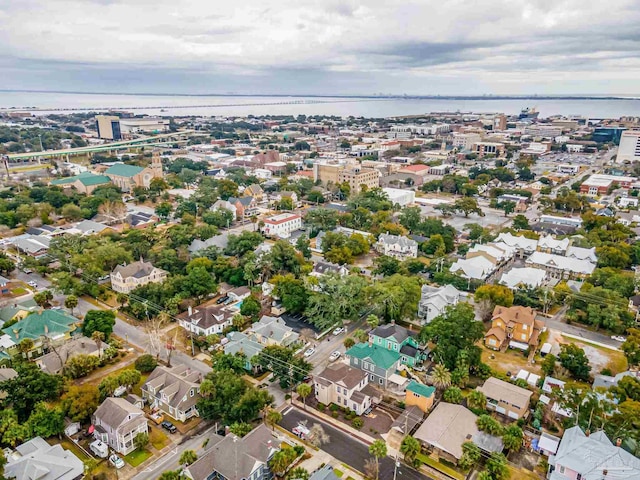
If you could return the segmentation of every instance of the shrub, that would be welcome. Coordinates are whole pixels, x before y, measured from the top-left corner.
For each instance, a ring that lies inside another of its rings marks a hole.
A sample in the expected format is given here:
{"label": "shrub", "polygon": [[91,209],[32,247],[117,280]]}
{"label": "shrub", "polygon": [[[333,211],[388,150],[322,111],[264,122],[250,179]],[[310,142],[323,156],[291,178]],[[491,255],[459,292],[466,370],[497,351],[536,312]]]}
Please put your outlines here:
{"label": "shrub", "polygon": [[358,417],[357,417],[353,419],[352,423],[352,427],[358,429],[358,430],[362,428],[364,423],[362,419]]}
{"label": "shrub", "polygon": [[157,364],[156,359],[152,355],[148,354],[144,354],[139,357],[135,360],[135,368],[142,373],[148,373],[152,371],[156,368]]}
{"label": "shrub", "polygon": [[83,377],[95,370],[99,366],[100,362],[98,357],[92,355],[78,354],[68,360],[65,366],[65,373],[71,378],[75,379]]}
{"label": "shrub", "polygon": [[324,412],[326,408],[326,405],[322,403],[318,403],[317,405],[317,409],[322,412]]}
{"label": "shrub", "polygon": [[340,407],[337,405],[332,403],[329,407],[330,411],[332,412],[336,412],[338,411]]}
{"label": "shrub", "polygon": [[332,415],[333,418],[338,418],[339,414],[339,412],[337,411],[332,411],[331,415]]}

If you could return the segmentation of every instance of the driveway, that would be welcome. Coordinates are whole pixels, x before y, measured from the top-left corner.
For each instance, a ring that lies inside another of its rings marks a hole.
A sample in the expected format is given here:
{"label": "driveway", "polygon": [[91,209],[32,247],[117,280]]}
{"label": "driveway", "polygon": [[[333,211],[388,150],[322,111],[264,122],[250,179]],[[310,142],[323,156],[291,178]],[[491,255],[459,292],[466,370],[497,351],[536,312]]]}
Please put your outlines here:
{"label": "driveway", "polygon": [[[283,412],[283,419],[280,425],[290,431],[302,421],[307,421],[307,427],[317,423],[321,424],[325,431],[330,437],[330,442],[320,448],[334,457],[359,471],[364,472],[365,461],[371,457],[368,450],[368,445],[361,441],[323,421],[311,416],[295,407],[291,407]],[[433,480],[428,477],[416,471],[401,463],[398,472],[398,478],[405,480]],[[392,458],[388,457],[381,460],[379,479],[392,479],[394,472],[394,462]]]}

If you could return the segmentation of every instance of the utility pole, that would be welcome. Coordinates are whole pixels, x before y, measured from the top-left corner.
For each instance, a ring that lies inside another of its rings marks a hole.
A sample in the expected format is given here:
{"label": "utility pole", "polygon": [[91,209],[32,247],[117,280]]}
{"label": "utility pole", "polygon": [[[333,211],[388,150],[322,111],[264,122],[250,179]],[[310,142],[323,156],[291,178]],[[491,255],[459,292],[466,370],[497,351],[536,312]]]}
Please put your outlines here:
{"label": "utility pole", "polygon": [[[396,451],[396,455],[394,461],[394,473],[393,480],[396,480],[398,472],[398,467],[400,466],[400,462],[398,460],[398,455]],[[400,473],[401,475],[401,472]]]}

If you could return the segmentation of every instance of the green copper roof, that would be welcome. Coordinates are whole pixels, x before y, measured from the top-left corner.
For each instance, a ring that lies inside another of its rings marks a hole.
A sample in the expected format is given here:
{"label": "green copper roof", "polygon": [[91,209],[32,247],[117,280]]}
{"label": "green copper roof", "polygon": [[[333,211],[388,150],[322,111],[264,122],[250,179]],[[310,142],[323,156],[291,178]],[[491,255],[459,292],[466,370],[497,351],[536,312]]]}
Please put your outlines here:
{"label": "green copper roof", "polygon": [[86,177],[80,178],[80,181],[83,185],[88,186],[103,184],[110,183],[111,181],[112,180],[108,177],[103,175],[93,175],[90,177]]}
{"label": "green copper roof", "polygon": [[434,387],[424,385],[419,383],[414,380],[412,380],[406,388],[406,390],[410,391],[419,395],[423,397],[431,397],[435,391]]}
{"label": "green copper roof", "polygon": [[32,313],[20,321],[13,325],[4,329],[3,332],[9,335],[16,344],[25,338],[30,338],[34,340],[46,334],[50,337],[66,334],[74,329],[74,324],[81,321],[63,312],[54,310],[45,310],[41,312]]}
{"label": "green copper roof", "polygon": [[400,357],[399,353],[387,350],[377,345],[370,345],[367,343],[359,343],[350,348],[346,353],[346,355],[355,357],[361,359],[369,358],[375,365],[386,370],[393,366],[398,361]]}
{"label": "green copper roof", "polygon": [[115,164],[106,170],[105,175],[114,175],[126,177],[132,177],[138,174],[144,170],[144,168],[138,166],[123,164]]}
{"label": "green copper roof", "polygon": [[78,175],[54,180],[50,181],[52,185],[64,185],[72,183],[78,180],[86,186],[96,185],[106,183],[110,183],[111,180],[107,177],[103,175],[97,175],[93,173],[89,172],[83,172]]}

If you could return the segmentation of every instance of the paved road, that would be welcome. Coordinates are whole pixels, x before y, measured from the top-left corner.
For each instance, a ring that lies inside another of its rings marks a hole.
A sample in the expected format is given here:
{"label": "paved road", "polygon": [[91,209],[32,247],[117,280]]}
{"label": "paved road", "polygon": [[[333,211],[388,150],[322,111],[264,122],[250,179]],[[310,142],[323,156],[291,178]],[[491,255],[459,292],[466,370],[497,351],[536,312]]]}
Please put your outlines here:
{"label": "paved road", "polygon": [[564,321],[564,311],[567,309],[562,309],[560,314],[555,315],[553,318],[549,319],[542,317],[538,317],[545,321],[547,328],[580,337],[589,340],[604,344],[618,349],[623,343],[613,339],[607,335],[589,330],[573,324],[571,326]]}
{"label": "paved road", "polygon": [[[306,420],[308,426],[318,423],[322,425],[325,431],[330,437],[330,441],[320,448],[337,459],[364,473],[364,462],[371,457],[368,450],[368,445],[361,441],[323,421],[309,415],[295,407],[291,407],[284,413],[281,427],[291,430],[300,422]],[[432,480],[401,462],[398,472],[398,478],[404,480]],[[394,460],[386,456],[381,462],[379,479],[393,479]]]}

